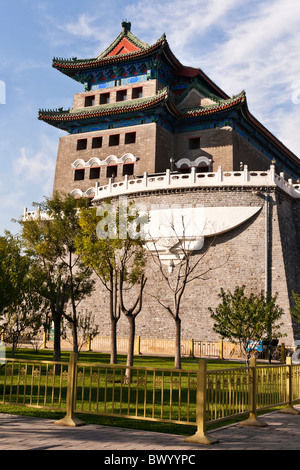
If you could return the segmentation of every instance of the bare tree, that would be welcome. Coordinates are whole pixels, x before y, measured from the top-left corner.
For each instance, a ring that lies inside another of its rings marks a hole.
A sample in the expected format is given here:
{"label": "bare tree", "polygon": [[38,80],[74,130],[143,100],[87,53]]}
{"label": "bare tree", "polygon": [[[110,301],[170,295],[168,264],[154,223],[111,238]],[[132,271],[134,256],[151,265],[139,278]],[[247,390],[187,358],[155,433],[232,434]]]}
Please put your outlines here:
{"label": "bare tree", "polygon": [[144,288],[147,280],[142,272],[141,277],[139,283],[139,290],[135,300],[131,307],[126,307],[124,303],[124,273],[120,272],[120,285],[119,283],[120,306],[122,311],[128,320],[129,324],[129,341],[127,357],[127,364],[128,368],[126,371],[126,375],[129,380],[131,377],[131,373],[129,368],[133,365],[134,348],[135,332],[135,321],[137,316],[140,312],[142,308],[142,304],[143,294]]}
{"label": "bare tree", "polygon": [[183,296],[186,290],[187,286],[197,280],[205,281],[209,279],[209,275],[212,271],[221,267],[221,265],[212,267],[211,265],[203,266],[204,259],[215,241],[216,237],[212,237],[204,249],[199,247],[203,247],[204,238],[198,247],[186,234],[186,227],[182,216],[182,231],[179,237],[174,225],[171,227],[174,233],[174,240],[177,241],[172,250],[176,262],[168,266],[161,260],[159,251],[157,242],[152,240],[152,246],[156,247],[151,252],[151,258],[158,268],[165,286],[166,286],[169,293],[170,301],[165,294],[163,299],[158,294],[146,293],[155,298],[158,302],[169,314],[175,322],[175,346],[174,369],[181,369],[181,313]]}
{"label": "bare tree", "polygon": [[[85,312],[82,311],[78,312],[79,314],[77,318],[77,329],[78,335],[77,339],[78,343],[78,351],[81,351],[83,347],[95,338],[99,333],[99,326],[96,322],[95,316],[92,312],[85,309]],[[62,337],[67,341],[72,342],[67,334],[67,329],[65,325],[63,325],[63,333]]]}

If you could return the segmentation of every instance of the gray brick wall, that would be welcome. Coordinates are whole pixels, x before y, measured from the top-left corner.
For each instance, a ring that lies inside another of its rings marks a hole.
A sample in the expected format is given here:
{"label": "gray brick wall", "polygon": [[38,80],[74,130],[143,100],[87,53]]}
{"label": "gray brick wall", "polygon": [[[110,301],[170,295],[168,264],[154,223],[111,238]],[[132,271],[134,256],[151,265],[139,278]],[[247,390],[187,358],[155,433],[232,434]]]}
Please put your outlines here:
{"label": "gray brick wall", "polygon": [[[208,266],[214,267],[206,280],[198,280],[188,285],[183,298],[181,315],[183,339],[208,340],[219,339],[212,329],[213,325],[207,307],[215,308],[219,302],[218,295],[221,287],[232,290],[238,285],[246,284],[247,292],[258,292],[265,287],[266,268],[265,263],[265,209],[264,198],[251,189],[241,191],[237,187],[225,191],[216,189],[205,190],[162,192],[142,194],[132,199],[137,203],[144,204],[149,207],[153,204],[164,204],[168,206],[175,204],[214,206],[262,206],[257,214],[240,226],[219,236],[212,245],[198,269],[204,269]],[[293,326],[289,312],[291,291],[299,289],[299,279],[297,259],[299,259],[299,248],[297,234],[299,223],[299,205],[285,195],[276,191],[270,193],[270,257],[269,255],[272,294],[278,293],[278,303],[284,310],[282,332],[288,335],[282,340],[287,344],[292,344],[294,337]],[[159,304],[152,295],[157,296],[167,302],[172,300],[157,268],[150,257],[146,272],[148,280],[145,290],[143,308],[137,319],[137,329],[136,334],[145,337],[172,338],[175,334],[174,322],[170,316]],[[92,310],[96,315],[101,334],[106,336],[110,333],[108,305],[108,295],[98,283],[97,292],[81,303],[80,308]],[[127,320],[122,316],[118,326],[119,334],[126,337],[128,330]],[[131,303],[135,293],[131,292],[127,301]],[[194,257],[201,256],[201,252]],[[206,245],[210,242],[207,238]]]}

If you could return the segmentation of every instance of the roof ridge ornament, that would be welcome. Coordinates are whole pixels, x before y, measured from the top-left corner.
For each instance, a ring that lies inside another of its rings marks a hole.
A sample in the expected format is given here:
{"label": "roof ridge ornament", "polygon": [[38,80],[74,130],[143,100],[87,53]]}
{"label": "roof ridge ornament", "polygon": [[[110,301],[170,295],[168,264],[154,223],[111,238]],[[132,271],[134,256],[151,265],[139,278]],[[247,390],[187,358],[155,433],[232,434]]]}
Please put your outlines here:
{"label": "roof ridge ornament", "polygon": [[123,30],[123,31],[126,35],[126,33],[131,31],[131,22],[129,22],[126,20],[125,20],[121,23]]}

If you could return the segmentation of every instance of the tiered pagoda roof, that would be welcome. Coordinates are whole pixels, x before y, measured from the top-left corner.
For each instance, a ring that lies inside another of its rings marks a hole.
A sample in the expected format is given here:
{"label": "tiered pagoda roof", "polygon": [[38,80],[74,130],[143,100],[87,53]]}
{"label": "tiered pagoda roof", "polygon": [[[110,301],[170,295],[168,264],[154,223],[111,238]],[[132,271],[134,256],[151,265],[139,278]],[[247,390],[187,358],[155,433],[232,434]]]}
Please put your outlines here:
{"label": "tiered pagoda roof", "polygon": [[205,86],[223,99],[230,98],[223,90],[221,90],[201,69],[183,66],[170,49],[165,33],[152,45],[146,44],[131,33],[131,23],[122,22],[123,30],[105,51],[95,58],[85,59],[79,59],[75,57],[68,59],[53,58],[52,66],[64,74],[81,83],[87,83],[92,71],[95,71],[125,65],[123,64],[135,63],[139,61],[162,60],[172,69],[173,74],[184,79],[188,82],[195,77],[199,77]]}
{"label": "tiered pagoda roof", "polygon": [[[254,135],[256,140],[269,149],[273,147],[275,158],[279,155],[279,159],[286,160],[288,164],[295,173],[300,174],[300,163],[298,158],[251,114],[248,108],[245,91],[234,97],[230,97],[222,90],[200,69],[182,65],[170,49],[165,34],[152,45],[146,44],[133,35],[130,23],[123,22],[121,32],[106,50],[95,58],[89,59],[53,59],[53,67],[75,80],[86,85],[96,80],[102,82],[126,76],[135,68],[135,73],[147,73],[148,68],[158,70],[159,65],[170,71],[165,74],[163,82],[166,86],[154,96],[108,104],[74,109],[39,110],[38,118],[54,126],[69,132],[72,126],[78,127],[101,121],[127,118],[130,126],[130,116],[143,116],[152,114],[153,118],[164,115],[168,122],[172,121],[175,128],[197,122],[200,126],[213,118],[215,124],[222,120],[231,119],[232,125],[246,133]],[[205,104],[192,107],[184,107],[183,102],[192,89],[208,99]]]}
{"label": "tiered pagoda roof", "polygon": [[57,110],[39,110],[39,119],[43,120],[56,127],[67,130],[69,122],[78,122],[83,123],[93,119],[111,116],[115,116],[135,113],[139,111],[147,111],[163,107],[174,117],[178,119],[198,118],[235,109],[240,105],[245,102],[246,98],[244,92],[237,96],[226,100],[218,100],[216,104],[205,106],[200,106],[197,108],[186,109],[182,111],[179,110],[170,90],[166,87],[154,96],[114,103],[105,105],[93,106],[88,108],[72,109],[64,110],[61,108]]}

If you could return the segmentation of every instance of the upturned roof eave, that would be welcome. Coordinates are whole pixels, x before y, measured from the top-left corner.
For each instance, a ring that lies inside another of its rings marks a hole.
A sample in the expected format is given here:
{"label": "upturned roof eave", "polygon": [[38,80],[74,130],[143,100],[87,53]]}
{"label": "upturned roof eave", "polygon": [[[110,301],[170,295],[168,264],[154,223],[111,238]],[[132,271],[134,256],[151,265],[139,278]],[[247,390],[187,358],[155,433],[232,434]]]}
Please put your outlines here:
{"label": "upturned roof eave", "polygon": [[[141,50],[112,56],[107,56],[100,59],[96,58],[79,60],[77,58],[69,59],[60,59],[54,58],[52,63],[52,67],[71,77],[78,72],[83,71],[89,71],[113,65],[136,60],[141,59],[157,52],[164,49],[164,45],[166,41],[164,35],[158,42],[146,49]],[[166,51],[170,54],[177,60],[170,50],[166,49]]]}
{"label": "upturned roof eave", "polygon": [[224,100],[214,105],[204,106],[200,108],[192,108],[180,113],[182,119],[188,119],[208,115],[212,114],[216,114],[234,109],[242,104],[246,101],[246,95],[244,91],[238,95],[234,97],[227,100]]}
{"label": "upturned roof eave", "polygon": [[47,122],[51,121],[55,121],[59,122],[92,119],[96,117],[100,117],[118,115],[135,112],[140,110],[153,108],[165,104],[170,113],[175,117],[181,119],[186,119],[204,116],[210,114],[214,114],[232,109],[239,105],[245,98],[244,92],[237,97],[233,98],[218,105],[204,107],[200,109],[192,109],[188,112],[180,112],[177,108],[169,93],[169,90],[166,88],[153,97],[137,100],[133,100],[125,104],[122,101],[122,105],[112,105],[93,107],[87,110],[85,108],[79,111],[70,110],[62,111],[51,111],[39,110],[39,119]]}
{"label": "upturned roof eave", "polygon": [[137,100],[133,100],[124,105],[124,101],[121,105],[116,105],[106,106],[102,105],[97,107],[92,107],[88,110],[85,109],[77,112],[72,110],[58,111],[50,111],[40,110],[39,112],[38,119],[48,122],[67,122],[81,120],[93,119],[96,117],[101,117],[119,115],[131,113],[152,108],[162,104],[162,102],[166,100],[168,96],[168,92],[166,88],[160,93],[154,96],[154,97]]}

